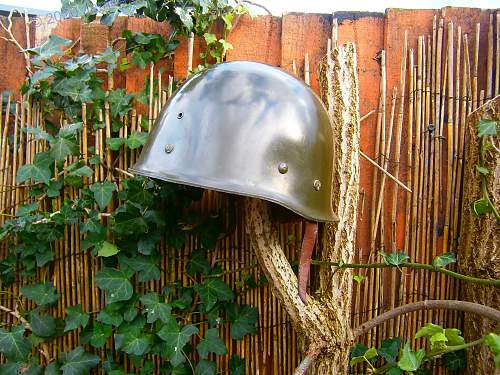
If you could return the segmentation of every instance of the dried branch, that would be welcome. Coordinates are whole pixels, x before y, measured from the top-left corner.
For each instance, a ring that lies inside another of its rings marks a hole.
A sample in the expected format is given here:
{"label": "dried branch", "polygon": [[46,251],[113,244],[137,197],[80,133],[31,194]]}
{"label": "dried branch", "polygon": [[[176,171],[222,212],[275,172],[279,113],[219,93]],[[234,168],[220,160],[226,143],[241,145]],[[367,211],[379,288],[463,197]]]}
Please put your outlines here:
{"label": "dried branch", "polygon": [[420,310],[440,309],[461,311],[471,313],[477,314],[500,323],[500,311],[484,305],[470,302],[455,300],[426,300],[412,303],[398,307],[376,317],[362,324],[355,329],[353,335],[355,339],[366,333],[375,327],[398,316]]}
{"label": "dried branch", "polygon": [[30,57],[24,48],[15,37],[12,31],[13,24],[12,19],[14,12],[16,12],[23,16],[21,12],[16,9],[12,9],[7,18],[8,22],[7,27],[4,23],[0,18],[0,27],[8,34],[8,38],[3,36],[1,38],[5,40],[14,44],[24,56],[26,61],[26,69],[31,77],[32,74]]}
{"label": "dried branch", "polygon": [[398,179],[391,174],[385,169],[378,164],[364,153],[360,150],[359,152],[361,156],[362,156],[373,165],[383,172],[385,174],[400,186],[404,189],[410,193],[412,193],[412,190],[405,185]]}

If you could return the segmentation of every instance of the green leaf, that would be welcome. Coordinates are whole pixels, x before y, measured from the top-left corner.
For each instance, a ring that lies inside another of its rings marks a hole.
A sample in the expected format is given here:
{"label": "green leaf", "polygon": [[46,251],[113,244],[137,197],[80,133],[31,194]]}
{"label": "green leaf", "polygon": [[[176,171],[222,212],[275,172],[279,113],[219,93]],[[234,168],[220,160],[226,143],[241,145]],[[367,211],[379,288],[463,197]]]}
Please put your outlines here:
{"label": "green leaf", "polygon": [[202,284],[196,284],[195,289],[199,294],[201,299],[205,306],[205,311],[210,311],[217,302],[218,301],[228,301],[233,300],[234,296],[233,292],[229,286],[223,281],[219,279],[208,279]]}
{"label": "green leaf", "polygon": [[140,298],[141,303],[146,306],[147,319],[147,323],[153,323],[158,320],[167,323],[171,318],[171,308],[167,303],[161,302],[158,293],[148,293]]}
{"label": "green leaf", "polygon": [[362,282],[366,279],[366,277],[361,275],[353,275],[353,280],[357,282],[358,284]]}
{"label": "green leaf", "polygon": [[0,327],[0,353],[3,353],[8,360],[16,362],[21,362],[25,361],[27,357],[31,350],[31,343],[24,337],[25,327],[23,326],[12,326],[10,332]]}
{"label": "green leaf", "polygon": [[217,42],[217,36],[211,33],[206,33],[204,34],[204,38],[205,40],[207,45],[209,45],[213,43]]}
{"label": "green leaf", "polygon": [[93,91],[85,80],[83,80],[79,77],[69,77],[61,80],[54,84],[52,89],[56,93],[64,97],[67,97],[76,102],[92,102],[93,98]]}
{"label": "green leaf", "polygon": [[64,138],[76,136],[79,130],[80,132],[83,128],[83,122],[75,122],[77,123],[68,124],[60,128],[59,133],[58,133],[60,137],[66,137]]}
{"label": "green leaf", "polygon": [[374,348],[370,348],[365,352],[364,357],[368,360],[372,359],[373,358],[377,357],[378,353],[376,349]]}
{"label": "green leaf", "polygon": [[245,375],[245,359],[240,357],[237,355],[233,355],[229,361],[229,366],[230,374],[233,375]]}
{"label": "green leaf", "polygon": [[110,307],[114,305],[107,305],[105,308],[100,311],[96,318],[96,320],[106,324],[109,324],[114,326],[118,326],[122,323],[124,319],[122,314],[119,312]]}
{"label": "green leaf", "polygon": [[484,198],[481,198],[471,203],[471,207],[474,213],[477,217],[479,217],[485,214],[493,212],[493,208],[490,203],[488,199]]}
{"label": "green leaf", "polygon": [[451,252],[447,252],[437,256],[433,259],[432,264],[435,267],[445,267],[448,265],[456,262],[456,258],[455,254]]}
{"label": "green leaf", "polygon": [[37,140],[44,140],[49,142],[53,142],[55,139],[54,137],[45,131],[41,128],[37,127],[38,128],[25,128],[24,131],[29,134],[33,134]]}
{"label": "green leaf", "polygon": [[114,117],[119,116],[125,116],[130,109],[130,104],[135,95],[131,94],[127,94],[125,89],[117,89],[109,92],[109,94],[107,98],[110,104],[111,115]]}
{"label": "green leaf", "polygon": [[46,282],[44,283],[39,283],[27,285],[21,288],[21,295],[29,299],[34,301],[37,305],[50,305],[55,303],[58,299],[58,295],[56,290],[51,283]]}
{"label": "green leaf", "polygon": [[382,340],[380,347],[378,350],[379,355],[380,355],[389,363],[395,362],[398,355],[401,343],[401,339],[398,337],[394,337],[396,338],[391,338]]}
{"label": "green leaf", "polygon": [[483,166],[476,165],[476,170],[481,174],[486,175],[490,173],[490,170],[487,168]]}
{"label": "green leaf", "polygon": [[110,138],[106,139],[106,142],[109,146],[111,150],[116,151],[120,149],[125,143],[126,139],[124,138]]}
{"label": "green leaf", "polygon": [[104,346],[108,338],[112,336],[113,330],[111,325],[103,324],[95,321],[92,330],[92,337],[91,335],[90,343],[93,347],[100,348]]}
{"label": "green leaf", "polygon": [[71,176],[72,175],[83,177],[91,177],[93,174],[93,169],[87,166],[83,166],[71,172]]}
{"label": "green leaf", "polygon": [[69,331],[74,330],[80,327],[84,328],[87,326],[89,319],[89,313],[83,312],[82,307],[80,304],[74,306],[68,307],[66,309],[67,316],[65,320],[65,324],[64,333]]}
{"label": "green leaf", "polygon": [[113,256],[119,253],[120,251],[117,246],[107,241],[103,241],[100,245],[96,246],[98,256],[104,257],[108,257]]}
{"label": "green leaf", "polygon": [[494,361],[496,369],[500,368],[500,335],[498,335],[494,333],[489,333],[485,338],[485,343],[489,348],[494,355]]}
{"label": "green leaf", "polygon": [[100,288],[106,291],[107,304],[119,301],[129,300],[132,296],[133,292],[133,287],[125,273],[121,270],[106,267],[101,271],[95,274],[95,279],[96,285]]}
{"label": "green leaf", "polygon": [[443,332],[439,332],[434,334],[429,338],[431,350],[432,351],[434,352],[439,351],[446,349],[446,344],[448,340],[444,332],[443,330]]}
{"label": "green leaf", "polygon": [[71,139],[66,138],[62,137],[58,137],[51,145],[50,154],[55,160],[60,161],[64,160],[68,155],[79,155],[79,146],[76,142]]}
{"label": "green leaf", "polygon": [[459,329],[451,328],[446,328],[448,329],[444,329],[444,332],[446,337],[448,341],[448,345],[450,346],[454,346],[461,345],[465,344],[465,339],[461,336],[461,332]]}
{"label": "green leaf", "polygon": [[196,348],[201,358],[206,359],[209,353],[214,353],[221,356],[227,354],[227,349],[223,341],[219,337],[217,328],[211,328],[206,331],[204,337],[197,346]]}
{"label": "green leaf", "polygon": [[481,119],[476,125],[476,126],[478,133],[478,137],[492,136],[496,136],[497,134],[497,122],[493,120],[483,119]]}
{"label": "green leaf", "polygon": [[362,355],[360,356],[356,356],[351,358],[349,364],[350,366],[354,366],[365,361],[365,357]]}
{"label": "green leaf", "polygon": [[444,353],[443,357],[443,364],[447,370],[453,372],[457,372],[465,369],[467,364],[465,350],[453,351],[455,352]]}
{"label": "green leaf", "polygon": [[56,332],[56,323],[55,318],[49,315],[40,315],[38,311],[35,310],[30,313],[29,321],[31,325],[33,334],[37,336],[46,338],[54,336]]}
{"label": "green leaf", "polygon": [[252,307],[247,305],[242,305],[232,304],[227,307],[227,311],[228,319],[231,323],[230,333],[232,338],[236,340],[242,339],[245,335],[250,334],[256,334],[256,324],[258,320],[258,313],[256,309]]}
{"label": "green leaf", "polygon": [[144,145],[146,142],[148,138],[149,134],[146,132],[141,132],[133,131],[129,136],[126,141],[127,147],[131,149],[135,149],[140,147]]}
{"label": "green leaf", "polygon": [[201,359],[203,360],[199,361],[195,369],[195,375],[215,375],[216,373],[216,363],[205,359]]}
{"label": "green leaf", "polygon": [[211,266],[205,256],[205,252],[202,250],[195,250],[190,254],[188,263],[186,269],[188,274],[192,276],[198,273],[207,274],[211,271]]}
{"label": "green leaf", "polygon": [[188,9],[178,6],[176,7],[175,8],[175,12],[179,17],[179,18],[184,25],[188,31],[191,31],[193,27],[193,20],[191,15]]}
{"label": "green leaf", "polygon": [[366,352],[368,349],[369,348],[365,345],[361,343],[358,343],[352,347],[350,353],[351,357],[356,357],[363,356]]}
{"label": "green leaf", "polygon": [[129,330],[128,332],[122,335],[115,335],[116,341],[120,341],[120,345],[116,348],[126,353],[131,355],[142,356],[148,353],[151,347],[153,340],[152,335],[142,333],[141,330]]}
{"label": "green leaf", "polygon": [[90,186],[90,190],[93,194],[94,198],[98,205],[101,210],[105,209],[111,200],[113,196],[113,192],[117,190],[116,184],[113,182],[106,181],[104,182],[96,182]]}
{"label": "green leaf", "polygon": [[55,55],[62,55],[63,51],[60,47],[65,47],[71,45],[71,40],[62,38],[56,35],[50,35],[48,39],[44,43],[39,46],[34,48],[26,49],[26,51],[30,54],[38,56],[35,61],[38,65],[42,59],[47,59]]}
{"label": "green leaf", "polygon": [[444,333],[444,329],[440,326],[432,323],[427,323],[424,327],[420,328],[415,335],[415,339],[417,339],[421,337],[424,337],[428,339],[432,336],[437,333]]}
{"label": "green leaf", "polygon": [[126,266],[139,273],[138,282],[144,282],[153,280],[157,280],[160,278],[161,274],[160,270],[158,266],[158,256],[148,256],[136,255],[138,256],[128,258],[124,256],[120,256],[120,263]]}
{"label": "green leaf", "polygon": [[90,370],[97,366],[99,364],[100,360],[98,356],[90,353],[86,353],[82,347],[77,347],[72,351],[68,353],[63,353],[59,354],[59,360],[62,364],[61,369],[63,375],[85,375],[90,373]]}
{"label": "green leaf", "polygon": [[394,266],[398,266],[406,262],[409,258],[409,256],[403,252],[396,252],[389,254],[387,254],[383,252],[379,252],[379,253],[383,260],[386,264]]}
{"label": "green leaf", "polygon": [[405,373],[401,369],[397,367],[393,367],[388,370],[386,374],[389,375],[402,375]]}
{"label": "green leaf", "polygon": [[16,183],[20,184],[28,180],[33,179],[37,183],[41,182],[48,185],[51,177],[51,173],[50,168],[32,164],[27,164],[20,167],[17,172],[16,179]]}
{"label": "green leaf", "polygon": [[411,372],[417,370],[421,365],[422,361],[425,356],[425,350],[420,349],[416,352],[412,351],[410,344],[407,342],[404,347],[398,364],[399,368],[405,371]]}
{"label": "green leaf", "polygon": [[184,347],[190,340],[192,335],[198,333],[199,331],[196,327],[190,324],[185,326],[181,329],[179,327],[175,319],[171,318],[162,328],[157,334],[164,342],[167,349],[166,356],[175,368],[186,360],[185,359],[182,351]]}

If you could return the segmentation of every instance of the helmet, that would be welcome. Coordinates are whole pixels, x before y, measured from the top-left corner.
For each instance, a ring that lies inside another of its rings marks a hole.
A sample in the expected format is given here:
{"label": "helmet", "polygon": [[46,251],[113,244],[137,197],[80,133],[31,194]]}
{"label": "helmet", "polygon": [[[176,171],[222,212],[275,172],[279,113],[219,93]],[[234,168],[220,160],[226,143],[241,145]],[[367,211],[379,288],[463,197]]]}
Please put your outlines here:
{"label": "helmet", "polygon": [[333,168],[333,143],[332,129],[327,112],[319,98],[302,82],[277,68],[256,62],[239,61],[223,63],[191,76],[171,98],[160,114],[138,161],[131,171],[143,175],[167,181],[264,199],[281,205],[310,220],[326,222],[338,220],[331,207],[331,192]]}

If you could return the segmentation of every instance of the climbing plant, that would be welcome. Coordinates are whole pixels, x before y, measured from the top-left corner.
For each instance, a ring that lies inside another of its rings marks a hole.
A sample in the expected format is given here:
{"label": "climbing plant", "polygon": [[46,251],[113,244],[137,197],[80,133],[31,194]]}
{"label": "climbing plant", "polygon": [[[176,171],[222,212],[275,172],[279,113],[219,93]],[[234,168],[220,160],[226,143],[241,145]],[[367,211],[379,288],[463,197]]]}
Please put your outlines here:
{"label": "climbing plant", "polygon": [[[167,374],[216,374],[215,357],[228,355],[227,347],[220,337],[220,330],[227,326],[232,340],[242,340],[245,336],[256,332],[257,312],[253,307],[235,302],[238,294],[258,284],[248,277],[229,287],[221,277],[227,272],[211,254],[225,229],[219,215],[205,216],[191,206],[202,198],[202,190],[124,174],[117,180],[113,163],[91,141],[83,151],[82,139],[94,139],[94,134],[104,128],[109,133],[105,142],[110,152],[120,153],[141,148],[148,137],[145,127],[123,136],[124,117],[128,116],[138,97],[104,81],[117,69],[126,70],[132,64],[142,68],[171,56],[179,44],[175,37],[193,32],[207,40],[201,69],[222,61],[230,44],[221,37],[215,38],[214,23],[223,23],[223,34],[230,29],[233,17],[244,12],[244,7],[224,1],[136,1],[124,2],[71,0],[63,2],[63,14],[90,22],[97,19],[109,28],[120,14],[143,16],[170,23],[173,29],[168,39],[156,34],[124,31],[125,48],[116,47],[116,41],[109,41],[107,49],[96,55],[72,52],[76,42],[54,36],[38,47],[28,49],[33,69],[21,90],[24,100],[41,105],[44,120],[35,127],[24,128],[27,136],[40,145],[31,162],[17,169],[16,183],[28,190],[28,203],[21,204],[0,230],[0,238],[8,248],[8,254],[0,262],[0,284],[4,294],[12,284],[22,282],[19,294],[10,296],[16,301],[13,309],[2,307],[3,312],[11,315],[14,323],[0,326],[0,350],[7,362],[0,367],[0,373],[53,374],[84,375],[99,365],[106,374],[126,374],[114,353],[120,353],[145,374],[161,371]],[[77,227],[81,235],[79,252],[61,256],[89,256],[102,265],[95,274],[94,284],[103,294],[105,303],[99,311],[86,311],[81,304],[67,307],[64,316],[56,315],[54,307],[62,291],[52,278],[59,247],[70,227]],[[170,281],[160,290],[152,290],[149,282],[157,280],[172,269],[162,269],[160,259],[166,256],[159,247],[162,240],[172,249],[182,249],[190,235],[199,244],[184,264],[187,279]],[[79,336],[79,346],[54,358],[45,350],[47,344],[76,330]],[[231,374],[244,374],[245,360],[235,355],[228,361]],[[108,177],[104,181],[96,178],[99,169]]]}

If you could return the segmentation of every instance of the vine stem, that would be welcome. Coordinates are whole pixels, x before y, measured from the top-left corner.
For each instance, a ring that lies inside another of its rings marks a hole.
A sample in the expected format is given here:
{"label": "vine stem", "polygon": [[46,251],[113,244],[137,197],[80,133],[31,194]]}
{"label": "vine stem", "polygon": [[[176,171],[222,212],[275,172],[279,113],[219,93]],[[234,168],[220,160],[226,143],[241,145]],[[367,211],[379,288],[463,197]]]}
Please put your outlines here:
{"label": "vine stem", "polygon": [[354,340],[373,328],[385,322],[401,315],[420,310],[439,309],[454,310],[467,312],[477,314],[495,321],[500,322],[500,311],[490,307],[475,303],[456,300],[426,300],[412,303],[398,307],[380,315],[362,324],[355,329],[353,334]]}
{"label": "vine stem", "polygon": [[23,318],[17,310],[12,310],[8,308],[1,305],[0,306],[0,311],[3,311],[9,314],[17,319],[22,323],[25,325],[26,329],[30,330],[31,332],[32,328],[29,322],[24,318]]}
{"label": "vine stem", "polygon": [[312,260],[311,263],[315,265],[324,266],[331,266],[339,268],[369,268],[408,268],[416,270],[427,270],[433,272],[438,272],[467,282],[490,286],[500,287],[500,279],[486,279],[465,275],[440,267],[436,267],[430,264],[405,262],[397,266],[384,263],[351,264],[347,263]]}

